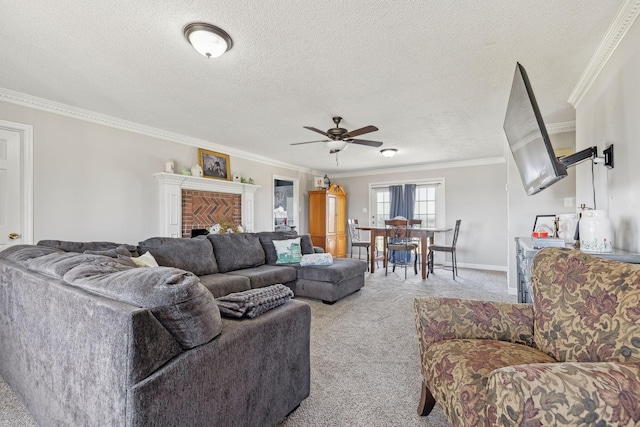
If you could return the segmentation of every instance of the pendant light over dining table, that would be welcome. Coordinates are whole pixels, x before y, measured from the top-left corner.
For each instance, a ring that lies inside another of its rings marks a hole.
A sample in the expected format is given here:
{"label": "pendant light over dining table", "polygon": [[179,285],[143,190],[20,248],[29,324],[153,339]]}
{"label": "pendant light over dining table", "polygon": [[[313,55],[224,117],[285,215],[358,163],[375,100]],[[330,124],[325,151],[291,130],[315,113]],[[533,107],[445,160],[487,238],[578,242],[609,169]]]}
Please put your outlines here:
{"label": "pendant light over dining table", "polygon": [[233,44],[231,37],[223,30],[211,24],[198,22],[188,24],[184,29],[184,36],[194,48],[197,51],[202,55],[208,58],[215,58],[220,56],[232,48]]}

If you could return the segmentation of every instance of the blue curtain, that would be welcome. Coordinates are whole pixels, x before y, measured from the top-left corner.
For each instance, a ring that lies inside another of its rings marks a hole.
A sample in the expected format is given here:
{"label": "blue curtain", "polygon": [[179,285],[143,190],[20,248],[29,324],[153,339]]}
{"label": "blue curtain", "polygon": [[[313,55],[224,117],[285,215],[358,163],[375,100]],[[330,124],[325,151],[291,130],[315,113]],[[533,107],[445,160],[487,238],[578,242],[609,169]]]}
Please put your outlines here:
{"label": "blue curtain", "polygon": [[405,216],[404,210],[404,206],[403,187],[400,185],[393,185],[389,186],[390,198],[390,218],[393,218],[397,216]]}
{"label": "blue curtain", "polygon": [[404,189],[404,216],[408,219],[414,219],[415,208],[416,188],[416,184],[405,184]]}
{"label": "blue curtain", "polygon": [[[390,218],[401,216],[409,219],[413,218],[415,210],[416,184],[405,184],[404,187],[400,185],[393,185],[389,187],[390,197]],[[405,251],[396,251],[395,256],[395,262],[401,263],[406,262],[406,263],[411,262],[412,253]]]}

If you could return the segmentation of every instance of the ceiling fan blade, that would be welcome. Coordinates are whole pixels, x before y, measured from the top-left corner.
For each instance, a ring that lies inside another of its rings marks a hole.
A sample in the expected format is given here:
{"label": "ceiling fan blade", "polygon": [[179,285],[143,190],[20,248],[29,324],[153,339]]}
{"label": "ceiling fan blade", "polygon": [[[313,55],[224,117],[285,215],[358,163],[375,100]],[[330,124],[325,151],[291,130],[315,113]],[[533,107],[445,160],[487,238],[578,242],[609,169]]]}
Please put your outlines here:
{"label": "ceiling fan blade", "polygon": [[315,141],[311,141],[295,143],[291,143],[290,145],[299,145],[312,143],[323,142],[328,142],[332,140],[317,140]]}
{"label": "ceiling fan blade", "polygon": [[313,127],[303,126],[303,128],[319,133],[328,137],[330,137],[331,136],[327,133],[318,129]]}
{"label": "ceiling fan blade", "polygon": [[343,139],[351,138],[355,136],[358,136],[363,134],[372,132],[380,130],[377,127],[370,125],[362,128],[351,131],[344,134],[342,136]]}
{"label": "ceiling fan blade", "polygon": [[383,143],[378,141],[374,141],[358,139],[350,139],[346,142],[357,144],[369,146],[374,147],[379,147],[383,145]]}

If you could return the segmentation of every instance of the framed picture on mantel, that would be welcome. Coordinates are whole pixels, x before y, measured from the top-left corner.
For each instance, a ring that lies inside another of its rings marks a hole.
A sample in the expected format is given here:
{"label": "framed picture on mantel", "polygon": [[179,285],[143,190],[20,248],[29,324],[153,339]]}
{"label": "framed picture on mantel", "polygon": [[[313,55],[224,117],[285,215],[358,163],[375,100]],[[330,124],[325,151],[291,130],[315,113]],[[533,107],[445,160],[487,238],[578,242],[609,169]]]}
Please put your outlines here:
{"label": "framed picture on mantel", "polygon": [[198,150],[199,163],[202,169],[204,177],[225,180],[231,180],[230,163],[229,155],[203,149]]}

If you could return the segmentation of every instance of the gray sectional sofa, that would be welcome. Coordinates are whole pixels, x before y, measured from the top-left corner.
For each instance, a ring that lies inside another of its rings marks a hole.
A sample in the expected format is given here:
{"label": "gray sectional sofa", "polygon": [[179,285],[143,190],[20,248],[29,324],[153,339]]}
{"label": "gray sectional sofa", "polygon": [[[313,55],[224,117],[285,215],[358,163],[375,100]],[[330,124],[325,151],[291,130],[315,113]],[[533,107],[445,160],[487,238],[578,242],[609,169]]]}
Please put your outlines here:
{"label": "gray sectional sofa", "polygon": [[[310,305],[293,299],[253,319],[222,319],[214,297],[282,282],[299,294],[331,303],[363,286],[366,264],[356,260],[338,260],[331,266],[276,265],[273,241],[291,238],[287,233],[250,233],[229,235],[213,235],[192,239],[150,238],[134,246],[103,242],[92,243],[43,241],[36,245],[19,245],[0,251],[0,372],[40,425],[111,426],[267,426],[278,423],[310,394]],[[138,268],[130,258],[149,250],[162,267]],[[313,252],[310,239],[301,237],[303,254]]]}
{"label": "gray sectional sofa", "polygon": [[[364,274],[366,270],[366,263],[359,260],[335,258],[330,266],[310,266],[302,267],[298,264],[276,264],[277,256],[273,240],[286,240],[299,237],[302,254],[311,254],[315,252],[310,236],[285,231],[275,232],[216,234],[181,239],[161,237],[154,237],[138,243],[137,250],[141,253],[150,252],[160,265],[179,268],[190,271],[199,276],[201,282],[216,298],[234,292],[263,287],[279,283],[289,286],[296,296],[318,299],[330,304],[364,287]],[[53,244],[49,242],[40,242],[46,244]]]}

